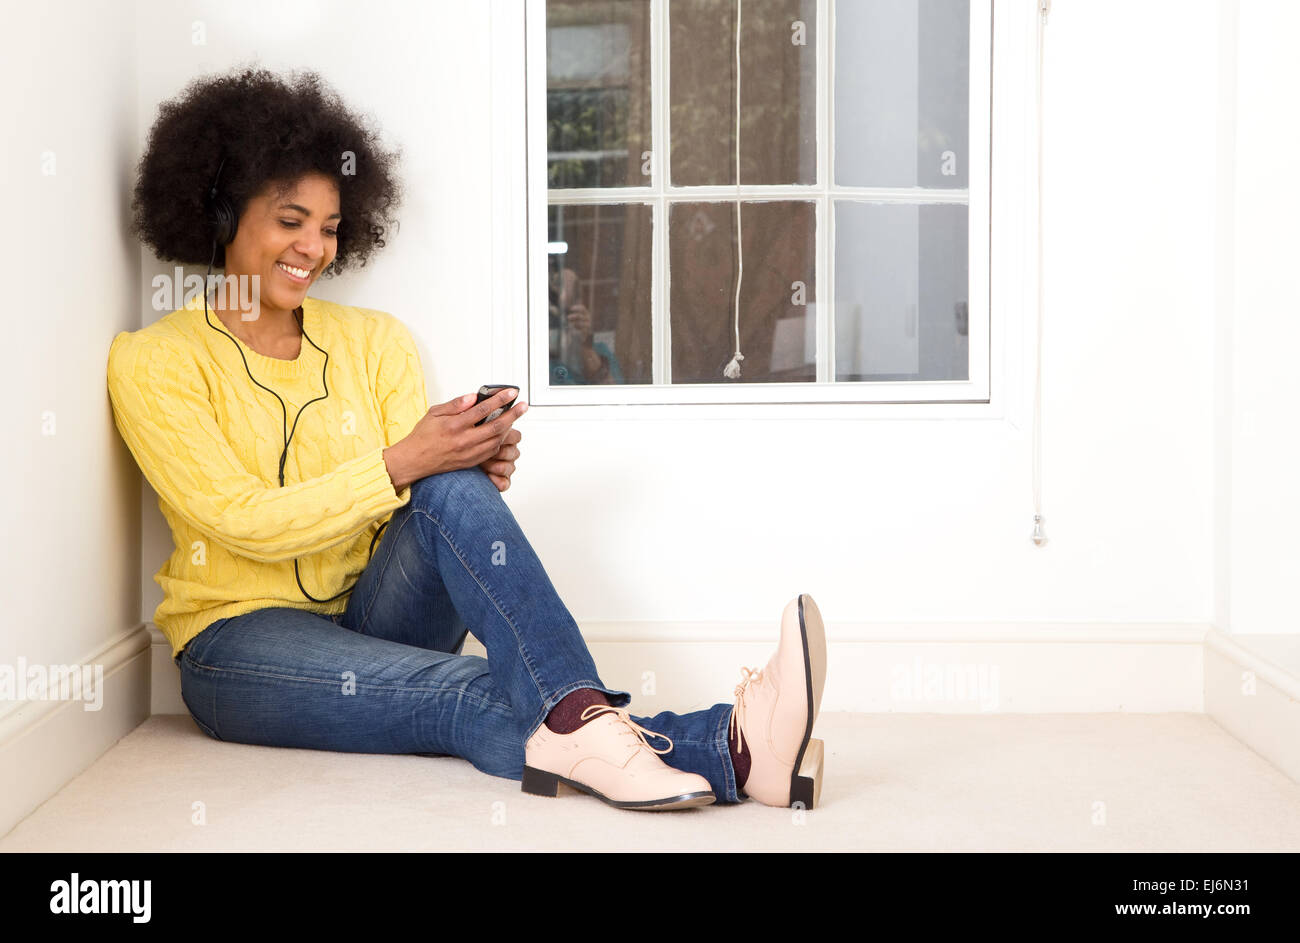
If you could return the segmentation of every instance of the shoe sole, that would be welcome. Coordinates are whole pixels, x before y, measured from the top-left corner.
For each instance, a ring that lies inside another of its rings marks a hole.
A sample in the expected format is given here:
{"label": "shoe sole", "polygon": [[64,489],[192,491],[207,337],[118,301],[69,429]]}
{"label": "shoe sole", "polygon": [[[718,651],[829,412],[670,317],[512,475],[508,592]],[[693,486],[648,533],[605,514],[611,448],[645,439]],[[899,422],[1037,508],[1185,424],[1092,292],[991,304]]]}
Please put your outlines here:
{"label": "shoe sole", "polygon": [[667,811],[697,807],[715,803],[716,797],[712,791],[696,792],[649,800],[625,801],[611,799],[592,787],[559,775],[525,765],[521,784],[523,793],[556,798],[561,784],[580,792],[591,795],[616,808],[646,811]]}
{"label": "shoe sole", "polygon": [[[790,785],[790,807],[800,804],[803,809],[813,809],[819,804],[824,765],[824,741],[810,737],[820,704],[814,706],[814,683],[813,660],[817,659],[821,678],[825,677],[826,657],[824,643],[824,624],[814,603],[811,610],[804,605],[808,594],[800,594],[798,609],[803,651],[807,698],[806,725],[802,741],[794,762]],[[810,621],[814,626],[814,636],[819,640],[816,653],[810,651],[809,634]]]}

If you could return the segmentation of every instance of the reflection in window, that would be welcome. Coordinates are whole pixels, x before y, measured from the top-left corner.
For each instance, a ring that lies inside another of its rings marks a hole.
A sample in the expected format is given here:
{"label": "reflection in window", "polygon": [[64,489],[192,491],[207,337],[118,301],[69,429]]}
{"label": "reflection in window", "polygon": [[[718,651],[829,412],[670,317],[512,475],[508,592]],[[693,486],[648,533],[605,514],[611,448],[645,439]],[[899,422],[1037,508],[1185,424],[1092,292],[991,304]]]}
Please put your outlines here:
{"label": "reflection in window", "polygon": [[968,380],[968,206],[960,204],[889,204],[848,201],[836,201],[835,354],[836,381]]}
{"label": "reflection in window", "polygon": [[552,204],[549,208],[549,300],[550,384],[652,383],[651,264],[652,238],[652,207],[641,204]]}
{"label": "reflection in window", "polygon": [[[740,29],[740,176],[742,185],[816,184],[816,0],[745,0]],[[671,182],[673,186],[736,185],[736,45],[737,3],[733,0],[674,0],[669,7],[670,41],[670,98]]]}
{"label": "reflection in window", "polygon": [[[743,352],[743,379],[749,382],[816,381],[815,288],[815,204],[810,201],[742,202],[741,230],[744,237],[744,269],[739,301],[739,347]],[[735,306],[737,267],[735,202],[675,202],[671,208],[669,239],[671,364],[673,383],[729,383],[722,373],[737,348]]]}
{"label": "reflection in window", "polygon": [[651,149],[649,0],[549,0],[547,7],[547,119],[548,181],[549,188],[583,188],[617,186],[649,186],[649,176],[643,173],[644,153]]}
{"label": "reflection in window", "polygon": [[835,4],[835,182],[841,186],[964,188],[968,187],[969,137],[970,0],[851,0]]}

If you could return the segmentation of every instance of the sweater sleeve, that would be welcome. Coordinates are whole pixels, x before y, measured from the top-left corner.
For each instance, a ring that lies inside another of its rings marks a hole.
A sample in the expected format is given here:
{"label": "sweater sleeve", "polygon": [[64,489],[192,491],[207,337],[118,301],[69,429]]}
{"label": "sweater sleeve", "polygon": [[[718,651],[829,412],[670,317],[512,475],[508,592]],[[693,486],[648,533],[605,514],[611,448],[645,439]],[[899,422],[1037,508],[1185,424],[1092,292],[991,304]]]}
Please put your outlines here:
{"label": "sweater sleeve", "polygon": [[376,394],[383,419],[385,440],[389,447],[409,435],[417,423],[428,411],[426,384],[418,352],[409,330],[398,318],[389,315],[384,319],[387,325],[386,338],[382,344],[376,378]]}
{"label": "sweater sleeve", "polygon": [[323,476],[282,486],[267,483],[244,466],[218,424],[205,379],[191,359],[159,340],[122,332],[112,340],[108,362],[108,388],[116,426],[150,485],[187,523],[235,553],[260,562],[277,562],[318,553],[356,534],[373,521],[410,502],[409,488],[396,493],[380,447],[341,464]]}

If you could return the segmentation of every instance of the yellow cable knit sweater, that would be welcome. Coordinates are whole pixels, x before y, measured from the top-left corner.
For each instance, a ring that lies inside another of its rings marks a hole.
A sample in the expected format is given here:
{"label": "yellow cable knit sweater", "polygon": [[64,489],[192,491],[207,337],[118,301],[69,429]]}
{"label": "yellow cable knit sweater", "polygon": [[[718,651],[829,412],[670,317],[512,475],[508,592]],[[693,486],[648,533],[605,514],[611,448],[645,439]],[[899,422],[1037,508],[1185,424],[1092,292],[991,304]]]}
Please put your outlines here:
{"label": "yellow cable knit sweater", "polygon": [[[344,611],[349,595],[325,604],[305,598],[294,575],[295,558],[305,591],[322,600],[351,587],[366,567],[372,536],[394,511],[410,502],[409,487],[396,493],[381,452],[409,434],[428,409],[424,376],[412,337],[403,323],[386,312],[341,305],[308,297],[302,303],[305,334],[296,361],[262,356],[237,339],[199,297],[139,331],[118,333],[108,354],[108,388],[116,426],[154,491],[174,537],[175,549],[154,577],[165,594],[153,620],[171,644],[173,656],[214,620],[270,606],[291,606],[327,615]],[[277,468],[285,438],[293,430],[281,488]],[[249,378],[278,393],[286,407]],[[328,398],[321,379],[327,356]]]}

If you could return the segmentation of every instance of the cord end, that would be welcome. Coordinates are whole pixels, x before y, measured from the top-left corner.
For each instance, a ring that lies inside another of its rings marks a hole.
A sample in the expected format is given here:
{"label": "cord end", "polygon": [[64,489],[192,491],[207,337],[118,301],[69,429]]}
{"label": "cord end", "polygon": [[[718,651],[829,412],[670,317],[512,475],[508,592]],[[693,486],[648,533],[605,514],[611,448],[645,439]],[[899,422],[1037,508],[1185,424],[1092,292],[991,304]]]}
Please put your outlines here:
{"label": "cord end", "polygon": [[744,359],[743,355],[737,350],[733,358],[725,368],[723,372],[725,377],[729,379],[735,379],[740,377],[740,368],[739,361]]}

